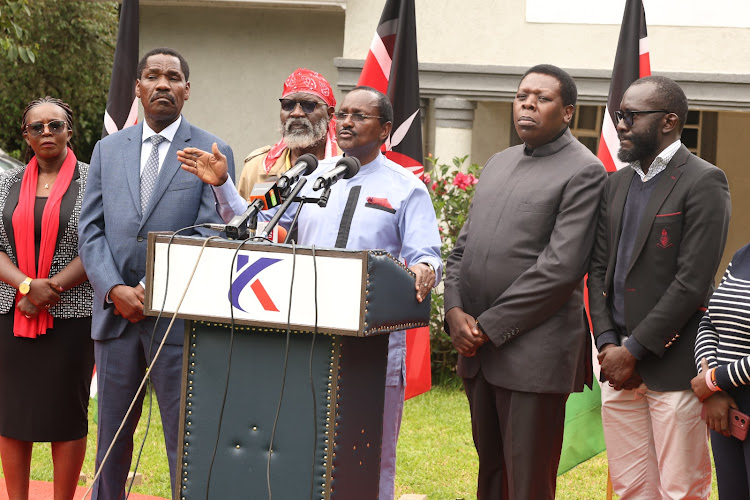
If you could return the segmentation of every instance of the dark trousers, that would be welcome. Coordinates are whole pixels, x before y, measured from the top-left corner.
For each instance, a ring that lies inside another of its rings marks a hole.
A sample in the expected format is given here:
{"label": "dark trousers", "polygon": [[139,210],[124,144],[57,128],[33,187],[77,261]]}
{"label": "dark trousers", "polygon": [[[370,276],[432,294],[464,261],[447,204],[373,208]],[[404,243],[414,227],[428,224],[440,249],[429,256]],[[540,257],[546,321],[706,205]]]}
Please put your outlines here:
{"label": "dark trousers", "polygon": [[555,496],[556,478],[563,438],[565,406],[569,394],[544,394],[513,391],[489,384],[481,371],[476,377],[463,380],[471,412],[473,439],[479,458],[479,471],[477,496],[479,500],[553,500]]}
{"label": "dark trousers", "polygon": [[[715,465],[718,491],[720,500],[750,500],[750,435],[744,442],[732,437],[726,437],[714,431],[710,431],[710,439]],[[737,403],[740,411],[750,415],[750,387],[741,387],[729,392]]]}
{"label": "dark trousers", "polygon": [[[92,500],[119,500],[124,498],[127,475],[130,468],[134,445],[133,436],[140,417],[145,390],[141,394],[109,457],[102,467],[103,457],[124,417],[148,365],[158,349],[159,339],[151,346],[151,322],[143,321],[130,326],[119,338],[94,342],[98,387],[98,422],[96,468],[102,468],[102,473],[93,488]],[[180,487],[175,481],[179,423],[179,411],[183,346],[165,344],[153,369],[150,379],[157,397],[163,426],[166,450],[172,483],[173,498],[179,498],[174,492]],[[150,349],[151,357],[146,359]]]}

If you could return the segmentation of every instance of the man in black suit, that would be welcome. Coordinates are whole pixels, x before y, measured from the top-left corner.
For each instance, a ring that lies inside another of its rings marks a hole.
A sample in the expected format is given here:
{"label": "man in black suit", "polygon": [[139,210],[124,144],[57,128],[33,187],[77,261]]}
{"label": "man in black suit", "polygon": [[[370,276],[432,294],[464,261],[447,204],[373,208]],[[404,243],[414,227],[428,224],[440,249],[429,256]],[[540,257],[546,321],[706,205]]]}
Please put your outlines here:
{"label": "man in black suit", "polygon": [[690,381],[696,372],[692,354],[698,325],[713,290],[713,281],[726,241],[730,209],[727,179],[721,170],[690,153],[679,140],[688,112],[687,98],[681,88],[669,78],[654,76],[635,81],[624,95],[617,116],[617,130],[621,148],[618,157],[630,165],[609,177],[603,194],[588,280],[591,314],[603,377],[608,383],[602,386],[602,414],[612,485],[622,499],[707,499],[710,493],[711,469],[708,451],[706,426],[700,419],[701,405],[690,389]]}
{"label": "man in black suit", "polygon": [[489,159],[480,178],[467,220],[448,260],[445,287],[445,327],[460,355],[457,372],[463,379],[471,411],[473,439],[479,456],[478,497],[482,499],[527,500],[554,499],[556,478],[562,444],[566,401],[570,392],[581,391],[585,381],[591,382],[591,337],[583,306],[583,278],[587,270],[594,234],[590,227],[595,220],[606,173],[600,161],[572,135],[568,127],[575,108],[577,90],[573,79],[564,71],[552,65],[538,65],[528,70],[520,82],[513,106],[514,127],[525,144],[508,148]]}

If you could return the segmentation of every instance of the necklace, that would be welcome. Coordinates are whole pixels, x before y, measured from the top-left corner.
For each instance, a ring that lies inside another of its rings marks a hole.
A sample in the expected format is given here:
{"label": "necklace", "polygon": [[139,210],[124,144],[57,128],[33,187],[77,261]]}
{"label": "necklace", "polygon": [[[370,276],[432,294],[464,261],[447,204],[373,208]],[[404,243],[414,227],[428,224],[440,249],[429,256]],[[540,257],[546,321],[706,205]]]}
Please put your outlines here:
{"label": "necklace", "polygon": [[[55,182],[57,175],[56,173],[55,176],[51,181],[45,181],[42,179],[39,179],[43,181],[44,183],[44,189],[50,189],[51,185]],[[39,177],[41,178],[41,176]]]}

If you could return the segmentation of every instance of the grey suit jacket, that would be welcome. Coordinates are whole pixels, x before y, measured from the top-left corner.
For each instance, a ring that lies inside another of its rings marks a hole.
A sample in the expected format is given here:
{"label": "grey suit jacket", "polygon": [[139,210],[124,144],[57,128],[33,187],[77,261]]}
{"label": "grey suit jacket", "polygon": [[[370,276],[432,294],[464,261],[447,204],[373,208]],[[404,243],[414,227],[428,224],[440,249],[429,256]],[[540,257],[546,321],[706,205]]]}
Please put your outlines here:
{"label": "grey suit jacket", "polygon": [[513,147],[495,155],[488,161],[480,178],[467,221],[448,260],[445,283],[445,311],[457,306],[476,318],[491,341],[480,348],[474,357],[459,356],[458,373],[463,377],[474,377],[481,370],[489,383],[513,390],[542,393],[566,393],[582,390],[584,381],[591,378],[591,338],[583,306],[582,279],[586,272],[593,240],[597,209],[606,173],[600,161],[568,132],[527,156],[522,145]]}
{"label": "grey suit jacket", "polygon": [[[625,308],[626,335],[631,335],[651,353],[647,358],[637,363],[636,368],[648,388],[659,391],[686,390],[696,373],[694,362],[694,346],[698,325],[713,290],[713,282],[725,245],[731,211],[727,180],[723,171],[690,153],[683,144],[660,177],[641,219],[626,277]],[[634,170],[626,168],[615,173],[608,179],[601,202],[596,238],[588,279],[590,310],[596,338],[615,327],[609,308],[623,213]]]}
{"label": "grey suit jacket", "polygon": [[[127,128],[100,140],[93,151],[79,225],[79,252],[95,292],[92,322],[92,337],[97,340],[118,338],[129,325],[129,321],[113,314],[111,305],[105,298],[114,285],[136,286],[145,275],[147,235],[149,231],[173,231],[204,222],[222,223],[215,208],[215,199],[210,187],[194,175],[182,170],[175,153],[189,146],[210,151],[213,141],[227,157],[231,176],[235,175],[232,149],[218,138],[192,125],[183,117],[160,171],[146,211],[142,214],[140,206],[140,169],[142,124]],[[183,322],[176,322],[168,340],[169,343],[182,344]],[[204,234],[203,231],[192,230],[181,234]],[[161,321],[161,336],[169,322]],[[153,322],[153,318],[146,318],[145,322]]]}

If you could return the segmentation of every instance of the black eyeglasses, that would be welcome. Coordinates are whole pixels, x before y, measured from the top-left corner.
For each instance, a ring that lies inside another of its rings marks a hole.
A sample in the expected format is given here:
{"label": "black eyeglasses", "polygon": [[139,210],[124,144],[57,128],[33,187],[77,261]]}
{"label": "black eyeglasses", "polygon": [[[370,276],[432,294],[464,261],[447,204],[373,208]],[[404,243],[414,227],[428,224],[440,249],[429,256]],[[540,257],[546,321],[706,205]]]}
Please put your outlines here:
{"label": "black eyeglasses", "polygon": [[325,105],[325,103],[314,101],[300,101],[289,99],[283,99],[283,98],[278,100],[280,101],[282,110],[288,112],[292,112],[296,107],[299,104],[305,114],[309,114],[313,112],[316,108],[318,104]]}
{"label": "black eyeglasses", "polygon": [[351,117],[352,121],[357,122],[362,122],[366,119],[371,118],[382,119],[381,116],[362,114],[363,113],[345,113],[340,111],[335,113],[336,118],[339,120],[346,120],[347,117]]}
{"label": "black eyeglasses", "polygon": [[665,110],[653,110],[631,111],[621,111],[619,110],[614,112],[616,120],[616,123],[618,123],[622,120],[624,120],[626,125],[630,128],[633,124],[635,114],[641,114],[664,113],[668,114],[672,112]]}
{"label": "black eyeglasses", "polygon": [[44,132],[45,126],[49,128],[50,133],[55,134],[60,134],[64,132],[66,128],[66,121],[62,120],[53,120],[45,124],[41,122],[36,122],[26,125],[26,130],[33,136],[41,136]]}

